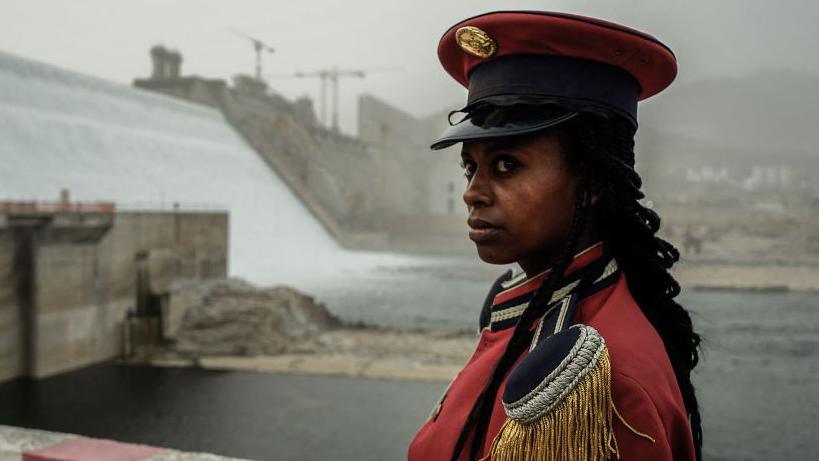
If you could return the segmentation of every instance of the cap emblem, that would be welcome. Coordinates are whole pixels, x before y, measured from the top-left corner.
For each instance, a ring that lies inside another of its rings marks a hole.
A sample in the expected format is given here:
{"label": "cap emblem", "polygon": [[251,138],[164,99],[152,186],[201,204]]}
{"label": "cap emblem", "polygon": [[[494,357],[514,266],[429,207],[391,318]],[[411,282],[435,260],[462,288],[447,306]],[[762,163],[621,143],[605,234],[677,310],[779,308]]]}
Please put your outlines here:
{"label": "cap emblem", "polygon": [[458,29],[455,35],[457,43],[464,51],[477,57],[485,59],[494,55],[497,50],[497,45],[493,38],[486,32],[474,26],[466,26]]}

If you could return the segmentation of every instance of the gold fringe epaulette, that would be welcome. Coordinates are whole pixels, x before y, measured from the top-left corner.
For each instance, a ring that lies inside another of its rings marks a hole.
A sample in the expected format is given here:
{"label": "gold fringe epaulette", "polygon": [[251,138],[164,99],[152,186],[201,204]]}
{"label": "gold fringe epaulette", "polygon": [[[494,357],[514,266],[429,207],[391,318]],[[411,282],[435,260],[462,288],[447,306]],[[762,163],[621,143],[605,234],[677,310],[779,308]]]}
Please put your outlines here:
{"label": "gold fringe epaulette", "polygon": [[492,444],[488,459],[495,461],[600,461],[620,456],[613,430],[613,416],[619,416],[613,402],[611,392],[611,364],[605,341],[593,327],[577,325],[553,335],[542,342],[511,373],[504,390],[503,403],[507,419]]}

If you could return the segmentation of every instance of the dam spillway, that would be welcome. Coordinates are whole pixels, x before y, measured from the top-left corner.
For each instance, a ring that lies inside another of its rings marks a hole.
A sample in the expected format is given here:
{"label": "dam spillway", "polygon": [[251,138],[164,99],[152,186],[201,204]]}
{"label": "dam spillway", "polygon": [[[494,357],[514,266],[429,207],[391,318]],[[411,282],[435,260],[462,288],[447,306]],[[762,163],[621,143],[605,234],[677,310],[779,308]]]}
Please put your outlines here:
{"label": "dam spillway", "polygon": [[65,188],[76,201],[115,201],[119,209],[172,209],[175,203],[183,209],[221,209],[229,211],[229,273],[257,283],[294,283],[317,272],[316,261],[325,269],[359,265],[362,257],[340,247],[292,191],[229,124],[218,110],[92,77],[0,52],[0,200],[55,200]]}

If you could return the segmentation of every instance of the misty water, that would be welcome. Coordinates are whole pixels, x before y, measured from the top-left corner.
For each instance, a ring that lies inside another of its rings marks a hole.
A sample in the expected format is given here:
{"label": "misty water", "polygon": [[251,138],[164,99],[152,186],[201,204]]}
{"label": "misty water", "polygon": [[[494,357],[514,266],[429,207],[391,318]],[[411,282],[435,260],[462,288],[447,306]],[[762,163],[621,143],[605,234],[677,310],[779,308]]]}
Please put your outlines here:
{"label": "misty water", "polygon": [[[703,338],[701,361],[693,375],[703,417],[706,460],[785,460],[810,458],[819,417],[819,388],[815,384],[819,379],[819,294],[796,292],[716,291],[684,290],[678,300],[691,311],[696,328]],[[390,267],[326,282],[311,291],[333,312],[347,322],[360,322],[400,328],[437,328],[476,331],[481,304],[492,281],[504,269],[476,263],[473,257],[438,258],[431,263]],[[395,399],[402,402],[404,415],[415,418],[419,406],[427,406],[442,389],[429,388],[427,396],[419,397],[417,383],[407,383],[406,393],[396,390]],[[404,446],[375,453],[363,448],[356,459],[401,459]],[[326,420],[328,430],[343,422],[343,415]],[[369,381],[365,386],[379,386]],[[404,434],[406,441],[413,434]],[[377,411],[372,418],[381,417]]]}
{"label": "misty water", "polygon": [[[678,299],[691,312],[696,329],[703,339],[700,364],[693,374],[703,418],[706,460],[787,460],[812,458],[816,428],[819,423],[819,347],[819,294],[802,292],[766,292],[731,290],[690,290],[684,290]],[[493,278],[503,272],[502,268],[477,264],[474,258],[437,259],[434,264],[390,267],[344,279],[315,290],[331,310],[345,320],[406,328],[451,328],[476,331],[480,307]],[[410,415],[415,401],[407,400],[407,411]]]}
{"label": "misty water", "polygon": [[[381,460],[404,459],[407,444],[447,384],[342,378],[124,367],[110,364],[95,366],[36,382],[15,381],[0,386],[0,423],[62,431],[196,451],[205,451],[260,460],[311,460],[334,459]],[[702,361],[694,374],[704,421],[706,460],[781,460],[810,459],[819,411],[811,402],[819,401],[819,310],[818,294],[786,292],[776,293],[686,290],[679,298],[693,313],[695,324],[704,339]],[[393,266],[340,279],[329,285],[318,296],[330,310],[347,322],[361,321],[402,328],[426,327],[474,330],[483,297],[497,268],[476,266],[470,258],[438,258],[431,265]]]}

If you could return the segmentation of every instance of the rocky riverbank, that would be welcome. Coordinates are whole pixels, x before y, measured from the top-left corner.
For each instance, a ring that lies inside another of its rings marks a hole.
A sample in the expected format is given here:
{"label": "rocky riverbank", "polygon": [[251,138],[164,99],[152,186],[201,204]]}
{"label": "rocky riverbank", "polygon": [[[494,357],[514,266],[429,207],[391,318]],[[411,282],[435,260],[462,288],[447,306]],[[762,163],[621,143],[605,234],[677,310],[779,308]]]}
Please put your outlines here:
{"label": "rocky riverbank", "polygon": [[374,378],[434,381],[451,379],[472,352],[476,338],[475,332],[455,331],[411,331],[355,325],[346,325],[313,298],[288,287],[257,288],[240,280],[231,279],[177,284],[172,291],[168,312],[164,320],[164,340],[162,344],[139,348],[128,362],[164,366],[193,366],[211,369],[225,369],[268,372],[351,376]]}
{"label": "rocky riverbank", "polygon": [[674,274],[683,288],[699,289],[764,291],[792,291],[819,292],[819,268],[811,266],[751,265],[742,265],[723,263],[705,263],[687,264],[683,263],[675,267]]}
{"label": "rocky riverbank", "polygon": [[[819,397],[815,383],[819,377],[819,298],[810,269],[789,266],[769,271],[746,264],[713,271],[716,265],[682,263],[675,273],[686,287],[680,299],[692,313],[696,328],[703,338],[701,360],[693,376],[703,412],[709,459],[797,459],[810,452],[813,433],[819,419],[815,410]],[[318,302],[288,288],[258,289],[233,281],[217,281],[213,285],[240,284],[228,289],[210,286],[188,287],[194,295],[179,295],[171,302],[179,319],[175,339],[170,339],[162,348],[133,361],[158,365],[285,374],[341,375],[368,379],[355,380],[354,388],[369,386],[395,390],[388,400],[404,402],[408,390],[418,386],[433,386],[427,398],[430,406],[473,351],[477,337],[474,331],[405,330],[347,325],[335,318],[311,329],[297,324],[311,312],[320,318],[330,314]],[[465,268],[447,267],[432,275],[414,270],[375,280],[344,280],[349,292],[389,286],[387,295],[370,291],[357,294],[353,301],[372,300],[364,305],[368,312],[381,308],[385,298],[396,302],[387,305],[391,312],[419,317],[435,313],[418,302],[417,285],[429,291],[442,286],[449,290],[445,299],[439,292],[435,309],[454,309],[454,301],[468,289],[477,290],[484,287],[484,280],[458,285],[459,277],[476,276]],[[275,352],[265,353],[248,346],[241,331],[264,331],[277,336]],[[309,389],[305,394],[338,395],[338,383],[346,380],[327,379],[325,387]],[[235,309],[240,317],[268,325],[263,330],[247,321],[243,328],[227,327]],[[319,378],[298,376],[277,376],[300,383]],[[470,314],[449,324],[467,324],[475,318]],[[804,282],[775,289],[779,280]],[[251,317],[244,309],[272,309]],[[219,316],[204,315],[213,321],[201,322],[202,313],[220,312]],[[334,305],[334,310],[350,318],[349,311]],[[291,326],[286,335],[275,324]],[[231,306],[230,310],[213,307],[221,302]],[[313,432],[318,422],[305,423]],[[229,334],[208,334],[209,330],[233,333]],[[195,336],[185,330],[194,326]],[[408,381],[435,381],[428,384]],[[408,280],[401,286],[395,280]],[[383,379],[403,381],[394,384]],[[181,339],[195,337],[197,342]]]}
{"label": "rocky riverbank", "polygon": [[[173,289],[168,311],[163,323],[165,339],[161,346],[143,348],[127,360],[133,363],[148,363],[159,366],[189,366],[213,369],[344,376],[400,380],[449,381],[470,356],[476,344],[476,331],[419,329],[413,330],[345,324],[314,298],[288,287],[257,288],[238,279],[178,283]],[[785,291],[819,292],[819,271],[810,267],[700,264],[680,264],[674,273],[684,288],[700,290],[780,292]]]}

